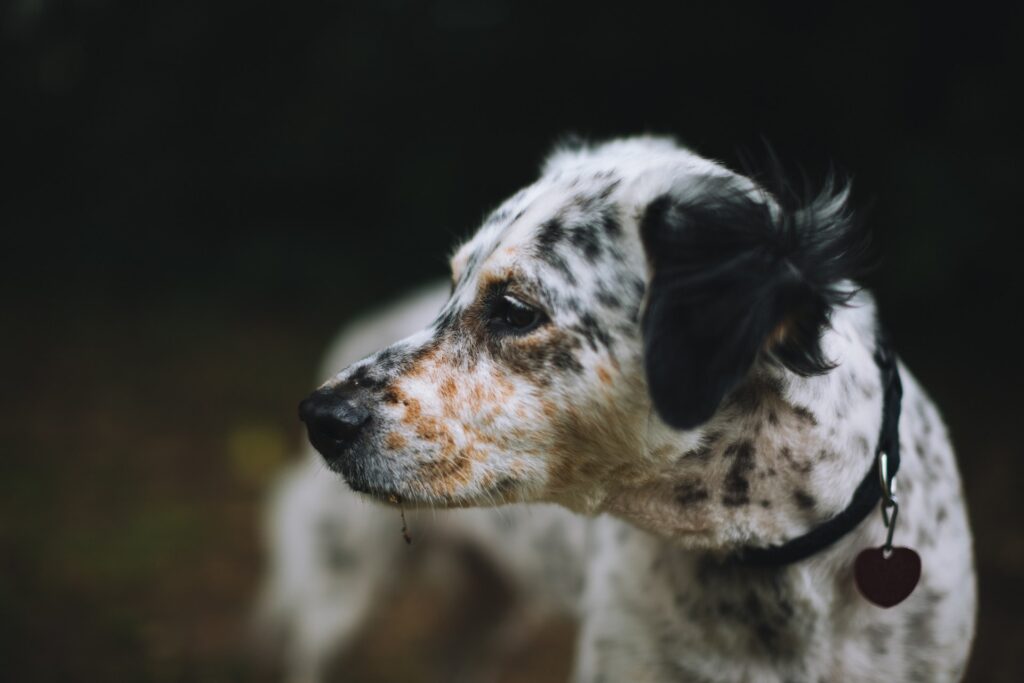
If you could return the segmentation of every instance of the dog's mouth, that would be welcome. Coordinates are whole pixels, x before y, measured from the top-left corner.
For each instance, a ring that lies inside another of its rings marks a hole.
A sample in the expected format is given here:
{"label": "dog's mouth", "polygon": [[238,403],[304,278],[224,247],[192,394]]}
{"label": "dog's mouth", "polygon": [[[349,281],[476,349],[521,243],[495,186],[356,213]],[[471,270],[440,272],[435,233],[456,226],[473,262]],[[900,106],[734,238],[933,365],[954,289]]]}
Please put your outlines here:
{"label": "dog's mouth", "polygon": [[508,479],[502,479],[484,491],[470,494],[440,494],[430,490],[424,485],[416,482],[393,485],[370,484],[355,477],[346,475],[343,477],[350,489],[375,501],[394,508],[415,510],[424,509],[485,507],[522,502],[518,489],[518,482]]}
{"label": "dog's mouth", "polygon": [[351,490],[371,498],[377,502],[386,504],[390,506],[415,506],[415,498],[391,488],[368,484],[355,477],[342,473],[345,481]]}

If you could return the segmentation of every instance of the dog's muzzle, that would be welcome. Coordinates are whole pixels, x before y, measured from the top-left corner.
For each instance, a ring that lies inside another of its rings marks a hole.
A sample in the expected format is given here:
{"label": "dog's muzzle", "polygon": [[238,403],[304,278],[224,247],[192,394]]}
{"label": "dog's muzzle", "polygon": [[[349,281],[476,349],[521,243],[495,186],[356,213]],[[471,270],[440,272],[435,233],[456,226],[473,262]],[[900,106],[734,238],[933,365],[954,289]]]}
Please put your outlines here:
{"label": "dog's muzzle", "polygon": [[299,404],[299,417],[306,425],[310,442],[325,459],[332,469],[344,468],[342,462],[370,418],[369,404],[371,399],[370,390],[350,380],[331,387],[318,389]]}

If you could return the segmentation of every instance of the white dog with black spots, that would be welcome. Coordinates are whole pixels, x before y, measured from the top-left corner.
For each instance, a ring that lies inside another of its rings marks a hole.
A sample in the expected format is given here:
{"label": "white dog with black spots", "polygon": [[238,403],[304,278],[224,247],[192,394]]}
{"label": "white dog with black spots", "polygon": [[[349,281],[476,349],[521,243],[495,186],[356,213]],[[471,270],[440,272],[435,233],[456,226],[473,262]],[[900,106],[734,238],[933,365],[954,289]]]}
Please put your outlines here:
{"label": "white dog with black spots", "polygon": [[919,585],[905,602],[886,610],[865,601],[854,586],[853,561],[861,549],[882,546],[887,531],[875,513],[810,557],[775,567],[752,567],[732,560],[748,549],[775,548],[812,531],[843,511],[875,464],[885,393],[875,356],[879,335],[874,299],[853,282],[863,272],[865,233],[850,213],[847,189],[828,183],[820,195],[802,202],[791,192],[728,170],[666,139],[642,137],[558,149],[545,163],[540,179],[502,204],[451,260],[452,282],[421,293],[348,332],[328,361],[327,380],[300,408],[316,452],[281,481],[271,516],[273,558],[263,606],[288,632],[290,674],[297,680],[319,680],[328,657],[347,641],[394,576],[405,543],[395,531],[395,508],[471,508],[420,521],[475,544],[516,582],[536,613],[558,609],[580,620],[574,681],[788,682],[957,681],[963,675],[974,631],[975,585],[970,532],[951,442],[935,407],[903,365],[897,543],[915,547],[924,565]]}

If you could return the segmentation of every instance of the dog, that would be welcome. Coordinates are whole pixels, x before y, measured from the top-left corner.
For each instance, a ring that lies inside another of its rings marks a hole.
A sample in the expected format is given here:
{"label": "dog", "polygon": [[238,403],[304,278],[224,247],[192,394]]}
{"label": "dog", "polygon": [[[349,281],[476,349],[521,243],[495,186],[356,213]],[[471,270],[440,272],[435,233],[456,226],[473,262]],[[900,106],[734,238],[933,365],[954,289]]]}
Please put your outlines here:
{"label": "dog", "polygon": [[[327,380],[299,408],[315,453],[280,484],[271,516],[273,559],[264,603],[290,632],[290,671],[295,680],[318,680],[328,655],[349,639],[393,573],[403,543],[394,536],[394,509],[469,508],[438,519],[447,534],[474,542],[517,583],[538,612],[560,610],[580,621],[573,681],[662,681],[957,681],[963,676],[973,636],[976,594],[970,529],[951,443],[938,412],[905,366],[892,364],[903,386],[892,428],[901,457],[895,541],[921,554],[921,582],[904,602],[887,610],[871,603],[855,587],[854,566],[862,550],[891,545],[877,505],[813,550],[780,560],[786,549],[835,529],[875,473],[891,403],[878,359],[884,350],[873,297],[856,283],[868,260],[867,232],[850,210],[848,185],[829,181],[821,193],[807,199],[784,184],[736,173],[665,138],[635,137],[598,144],[562,145],[546,160],[539,179],[498,207],[451,259],[451,286],[431,289],[350,333],[328,365]],[[779,562],[746,563],[761,554]]]}

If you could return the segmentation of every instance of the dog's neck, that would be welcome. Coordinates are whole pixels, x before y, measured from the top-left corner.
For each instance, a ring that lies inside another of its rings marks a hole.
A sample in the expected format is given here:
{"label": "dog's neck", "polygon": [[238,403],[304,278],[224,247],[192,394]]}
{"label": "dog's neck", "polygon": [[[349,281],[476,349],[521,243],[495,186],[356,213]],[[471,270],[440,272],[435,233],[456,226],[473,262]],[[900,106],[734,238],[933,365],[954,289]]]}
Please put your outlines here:
{"label": "dog's neck", "polygon": [[727,554],[744,547],[778,545],[803,534],[844,509],[872,465],[882,412],[881,382],[873,356],[876,324],[871,299],[862,294],[851,307],[838,311],[822,343],[829,357],[843,360],[834,370],[822,376],[802,378],[764,363],[754,369],[746,380],[729,395],[713,419],[700,430],[679,433],[657,425],[648,434],[650,475],[640,483],[625,485],[607,495],[602,508],[662,537],[678,540],[683,545]]}

